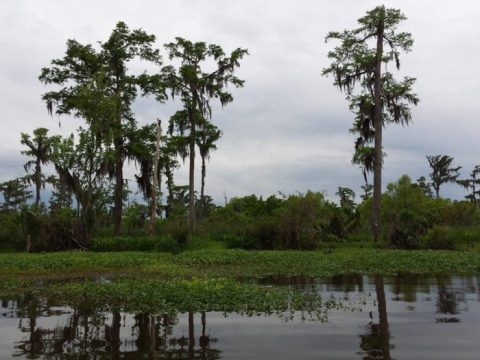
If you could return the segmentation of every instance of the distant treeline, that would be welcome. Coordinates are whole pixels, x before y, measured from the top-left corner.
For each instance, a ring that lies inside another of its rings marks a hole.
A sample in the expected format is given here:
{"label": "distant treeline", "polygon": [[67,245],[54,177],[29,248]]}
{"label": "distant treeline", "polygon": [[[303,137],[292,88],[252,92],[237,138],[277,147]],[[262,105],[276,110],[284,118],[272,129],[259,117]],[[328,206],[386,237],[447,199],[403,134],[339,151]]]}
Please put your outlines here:
{"label": "distant treeline", "polygon": [[[284,195],[274,195],[264,198],[253,195],[233,198],[223,206],[214,205],[208,197],[195,233],[189,232],[188,217],[188,198],[185,187],[174,194],[172,211],[156,220],[157,236],[148,236],[149,220],[149,205],[133,202],[124,207],[122,236],[113,237],[113,217],[108,201],[95,208],[96,220],[92,240],[86,245],[77,238],[81,224],[78,207],[60,201],[55,192],[48,204],[26,205],[25,187],[22,201],[17,197],[15,202],[4,203],[0,215],[0,245],[5,250],[23,251],[28,245],[31,251],[48,251],[85,248],[97,251],[141,250],[146,251],[178,251],[193,243],[215,243],[222,247],[252,249],[297,249],[310,250],[333,247],[343,244],[358,246],[372,246],[371,217],[372,197],[363,195],[363,201],[356,205],[354,192],[347,188],[338,188],[338,204],[326,199],[322,193],[308,191],[304,194]],[[454,201],[433,196],[423,182],[413,183],[406,175],[397,182],[389,184],[386,192],[382,196],[382,220],[384,224],[380,246],[413,249],[466,249],[477,245],[480,234],[480,212],[477,204],[470,200]]]}

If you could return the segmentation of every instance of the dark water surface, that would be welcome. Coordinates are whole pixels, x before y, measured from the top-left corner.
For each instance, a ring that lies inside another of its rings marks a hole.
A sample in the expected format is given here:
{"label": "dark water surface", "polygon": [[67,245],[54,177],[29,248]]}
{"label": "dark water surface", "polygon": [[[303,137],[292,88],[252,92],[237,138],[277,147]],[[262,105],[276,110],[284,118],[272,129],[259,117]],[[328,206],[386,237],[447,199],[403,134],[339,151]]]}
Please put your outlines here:
{"label": "dark water surface", "polygon": [[34,298],[1,299],[0,318],[0,359],[265,359],[480,359],[480,278],[476,276],[455,276],[433,277],[409,276],[384,277],[376,276],[340,276],[331,278],[280,278],[246,279],[268,286],[291,286],[320,293],[324,299],[334,297],[349,305],[344,310],[329,310],[327,318],[305,317],[298,313],[290,316],[246,316],[213,312],[178,314],[174,316],[157,316],[152,314],[107,313],[88,308],[50,307]]}

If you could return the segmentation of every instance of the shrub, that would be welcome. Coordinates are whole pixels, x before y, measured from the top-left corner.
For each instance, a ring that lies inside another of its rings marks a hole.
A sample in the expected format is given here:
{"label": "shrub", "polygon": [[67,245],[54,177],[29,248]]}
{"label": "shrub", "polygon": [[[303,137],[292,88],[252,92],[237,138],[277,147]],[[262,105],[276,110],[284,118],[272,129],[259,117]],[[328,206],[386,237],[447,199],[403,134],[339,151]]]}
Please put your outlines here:
{"label": "shrub", "polygon": [[455,240],[449,235],[449,228],[442,226],[434,226],[423,236],[422,241],[422,247],[427,249],[438,250],[455,250],[456,248]]}
{"label": "shrub", "polygon": [[308,191],[306,194],[290,195],[287,199],[284,206],[274,212],[274,220],[277,224],[279,233],[280,247],[294,249],[313,249],[317,248],[322,240],[324,240],[329,233],[328,228],[330,224],[331,210],[321,193]]}
{"label": "shrub", "polygon": [[218,238],[218,240],[223,242],[226,244],[227,248],[233,248],[250,250],[255,249],[257,248],[257,244],[254,238],[243,235],[238,235],[231,233],[227,233],[222,236]]}
{"label": "shrub", "polygon": [[146,205],[138,203],[134,201],[124,209],[123,221],[123,225],[126,231],[129,236],[137,232],[141,232],[145,233],[145,226],[148,216],[148,208]]}
{"label": "shrub", "polygon": [[157,224],[158,233],[164,236],[169,236],[173,238],[175,242],[179,245],[185,245],[187,242],[189,234],[189,228],[186,217],[172,217],[172,218],[160,220]]}
{"label": "shrub", "polygon": [[18,213],[13,211],[4,211],[0,213],[0,249],[4,250],[13,251],[18,251],[25,250],[26,243],[25,242],[25,238],[22,231],[22,224],[21,219]]}
{"label": "shrub", "polygon": [[430,205],[434,200],[428,197],[419,187],[412,184],[410,178],[404,174],[396,183],[388,184],[386,193],[382,195],[382,220],[384,235],[392,245],[400,248],[413,249],[420,247],[420,237],[425,234],[429,227],[429,213]]}
{"label": "shrub", "polygon": [[348,231],[354,227],[356,214],[352,212],[347,214],[345,210],[325,200],[322,193],[308,191],[307,193],[291,195],[285,198],[279,198],[272,196],[264,200],[253,195],[240,198],[235,198],[225,207],[216,209],[201,225],[200,231],[217,241],[225,242],[228,247],[248,249],[301,249],[305,250],[318,248],[321,243],[327,241],[337,241],[345,236]]}
{"label": "shrub", "polygon": [[477,207],[473,203],[465,201],[456,201],[446,206],[443,210],[443,221],[446,225],[451,226],[459,226],[461,227],[470,226],[478,222],[479,218],[479,213]]}

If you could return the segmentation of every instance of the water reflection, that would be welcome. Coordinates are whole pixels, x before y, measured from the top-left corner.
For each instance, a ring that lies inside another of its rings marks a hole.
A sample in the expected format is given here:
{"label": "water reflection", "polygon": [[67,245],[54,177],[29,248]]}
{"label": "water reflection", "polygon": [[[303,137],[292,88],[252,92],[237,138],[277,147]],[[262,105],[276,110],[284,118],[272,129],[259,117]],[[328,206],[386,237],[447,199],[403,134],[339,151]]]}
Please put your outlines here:
{"label": "water reflection", "polygon": [[178,317],[165,315],[157,316],[145,313],[135,314],[123,314],[117,311],[107,313],[87,308],[49,308],[43,303],[28,295],[17,299],[2,300],[2,318],[18,319],[18,337],[14,343],[12,356],[31,359],[44,358],[58,358],[59,353],[64,358],[77,358],[76,354],[99,359],[134,359],[141,358],[190,359],[220,359],[220,351],[215,348],[216,338],[211,337],[207,330],[207,313],[203,312],[199,314],[200,324],[199,334],[195,334],[195,318],[197,314],[190,312],[188,316],[188,335],[174,333],[174,328],[178,323]]}
{"label": "water reflection", "polygon": [[373,359],[382,359],[391,360],[390,349],[395,347],[390,344],[390,336],[387,310],[383,277],[379,276],[375,276],[375,284],[376,298],[378,313],[378,323],[374,323],[372,312],[369,313],[370,321],[367,327],[367,333],[359,336],[361,339],[360,344],[362,359],[368,360]]}
{"label": "water reflection", "polygon": [[[35,359],[136,359],[140,358],[165,359],[273,358],[277,359],[306,358],[385,359],[446,358],[477,358],[480,348],[477,340],[480,334],[480,294],[478,277],[438,277],[400,276],[393,277],[348,275],[329,278],[283,278],[273,277],[254,280],[260,284],[301,288],[308,293],[317,292],[325,299],[331,296],[361,304],[361,311],[332,310],[327,325],[320,322],[302,322],[299,314],[295,315],[293,321],[286,322],[274,317],[243,317],[237,314],[229,314],[225,319],[224,314],[203,312],[171,315],[159,315],[144,313],[130,314],[117,311],[107,312],[88,307],[56,307],[30,294],[10,299],[1,299],[0,322],[0,359],[18,358]],[[423,350],[421,357],[413,351],[416,347]]]}

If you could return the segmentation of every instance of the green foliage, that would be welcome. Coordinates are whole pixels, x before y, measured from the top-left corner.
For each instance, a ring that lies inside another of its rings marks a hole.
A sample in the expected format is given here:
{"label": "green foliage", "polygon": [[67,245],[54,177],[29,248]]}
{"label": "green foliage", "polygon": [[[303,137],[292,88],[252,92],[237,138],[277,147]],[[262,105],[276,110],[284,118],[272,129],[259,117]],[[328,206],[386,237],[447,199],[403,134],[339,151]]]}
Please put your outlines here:
{"label": "green foliage", "polygon": [[200,231],[209,235],[213,240],[225,242],[228,247],[237,247],[249,249],[271,248],[271,241],[275,239],[268,234],[269,221],[275,209],[283,203],[283,199],[279,199],[274,196],[268,198],[266,201],[253,195],[249,195],[241,198],[232,198],[226,206],[214,210],[204,221],[201,225]]}
{"label": "green foliage", "polygon": [[422,247],[428,249],[454,250],[477,251],[480,244],[480,227],[476,226],[460,226],[452,227],[444,225],[437,225],[430,229],[422,239]]}
{"label": "green foliage", "polygon": [[21,151],[22,154],[34,158],[23,165],[26,172],[28,172],[32,167],[34,169],[33,173],[28,175],[26,179],[35,185],[36,191],[35,202],[36,206],[39,206],[40,198],[40,191],[41,187],[45,187],[45,183],[50,180],[42,173],[41,166],[50,162],[50,154],[52,138],[48,136],[48,129],[44,128],[38,128],[33,131],[33,136],[28,135],[30,134],[21,133],[21,144],[26,146],[27,150]]}
{"label": "green foliage", "polygon": [[322,194],[308,191],[306,194],[292,195],[287,198],[284,206],[276,211],[276,218],[279,229],[281,248],[308,249],[313,249],[317,247],[321,241],[326,239],[328,234],[327,229],[331,216],[332,210],[325,200]]}
{"label": "green foliage", "polygon": [[383,197],[383,214],[384,226],[388,240],[394,245],[403,248],[419,248],[419,237],[427,231],[428,227],[428,220],[427,216],[428,209],[425,205],[426,198],[423,192],[419,188],[412,186],[410,179],[406,176],[402,176],[397,183],[389,184],[386,193]]}
{"label": "green foliage", "polygon": [[124,210],[124,225],[126,229],[126,233],[129,237],[133,233],[139,232],[145,234],[145,229],[146,221],[149,215],[149,210],[147,206],[143,204],[140,204],[134,201],[128,206]]}
{"label": "green foliage", "polygon": [[[181,139],[181,145],[180,152],[184,159],[189,156],[189,225],[190,231],[195,230],[196,217],[195,212],[195,184],[194,180],[195,166],[195,146],[199,144],[202,161],[202,189],[201,194],[203,211],[204,199],[205,160],[208,156],[210,150],[213,150],[214,142],[220,137],[220,132],[208,121],[212,116],[211,99],[218,99],[221,105],[225,106],[233,101],[233,95],[227,90],[227,86],[242,87],[245,82],[234,75],[235,69],[240,66],[240,61],[249,52],[245,49],[237,48],[228,56],[219,45],[212,44],[208,45],[204,42],[193,42],[176,36],[175,41],[165,45],[170,59],[180,60],[180,65],[177,70],[172,66],[164,67],[158,78],[171,90],[172,96],[178,96],[182,102],[184,108],[171,117],[169,129],[171,136],[174,129],[178,132],[177,137]],[[212,71],[205,72],[212,65]]]}
{"label": "green foliage", "polygon": [[[226,247],[234,249],[257,249],[258,247],[256,239],[252,236],[235,234],[226,232],[228,233],[220,233],[214,238],[226,244]],[[264,240],[265,243],[265,237]]]}
{"label": "green foliage", "polygon": [[443,208],[442,215],[442,223],[451,227],[467,227],[476,225],[480,224],[480,214],[479,210],[474,203],[469,202],[465,201],[454,201]]}
{"label": "green foliage", "polygon": [[[42,97],[50,114],[70,115],[84,119],[88,127],[81,132],[88,135],[89,139],[86,145],[88,152],[77,160],[77,169],[86,163],[90,171],[84,171],[84,177],[98,176],[100,181],[108,173],[111,179],[115,178],[113,218],[115,234],[119,234],[123,215],[124,187],[123,168],[125,159],[138,160],[137,154],[131,150],[138,148],[131,144],[138,138],[137,127],[132,108],[134,102],[140,89],[145,93],[150,91],[154,82],[156,90],[155,95],[160,102],[166,99],[165,86],[160,86],[156,80],[145,73],[141,75],[132,74],[129,70],[129,64],[133,61],[143,60],[158,65],[162,64],[158,49],[154,49],[155,36],[148,34],[141,29],[130,30],[124,22],[118,22],[107,40],[99,43],[101,49],[97,50],[90,44],[84,45],[75,40],[68,40],[66,53],[63,58],[51,60],[51,67],[43,68],[39,78],[45,85],[56,84],[59,88],[46,92]],[[71,178],[78,184],[71,190],[80,194],[82,206],[88,215],[83,222],[83,240],[86,246],[93,232],[95,214],[87,198],[93,197],[88,186],[80,191],[78,175],[69,173],[69,168],[61,167],[54,161],[57,170],[62,178]]]}
{"label": "green foliage", "polygon": [[476,205],[478,205],[478,198],[480,194],[480,178],[477,177],[480,173],[480,165],[476,165],[470,174],[470,177],[466,179],[456,180],[458,184],[462,186],[465,190],[470,192],[464,197],[469,200]]}
{"label": "green foliage", "polygon": [[7,212],[0,212],[0,248],[3,251],[20,251],[25,250],[26,243],[25,242],[25,238],[22,229],[22,221],[20,215],[16,212],[9,211]]}
{"label": "green foliage", "polygon": [[[51,146],[51,159],[59,176],[59,187],[63,187],[63,191],[74,195],[79,211],[79,225],[75,232],[83,246],[88,247],[88,243],[95,231],[99,216],[107,212],[106,208],[112,200],[109,193],[111,189],[105,177],[108,167],[111,152],[102,150],[95,133],[88,129],[79,129],[77,140],[73,135],[66,138],[58,136],[53,139]],[[99,153],[104,154],[99,157]]]}
{"label": "green foliage", "polygon": [[19,210],[22,206],[26,204],[28,200],[32,197],[31,192],[28,188],[27,181],[25,178],[17,178],[15,179],[6,181],[0,184],[0,191],[3,197],[3,202],[1,206],[1,211]]}
{"label": "green foliage", "polygon": [[323,194],[309,191],[304,194],[297,194],[282,198],[271,196],[265,200],[252,195],[239,198],[233,198],[225,207],[215,210],[205,221],[203,231],[209,233],[211,237],[218,241],[225,241],[228,247],[238,247],[248,249],[314,249],[319,247],[322,242],[343,238],[346,232],[350,231],[352,227],[352,219],[356,216],[351,204],[344,203],[344,207],[340,208],[324,199]]}
{"label": "green foliage", "polygon": [[[184,245],[186,244],[190,234],[188,225],[186,217],[183,215],[178,215],[173,212],[168,219],[160,220],[157,227],[158,229],[157,233],[170,236],[180,245]],[[173,209],[174,212],[177,207],[178,209],[178,203]],[[182,207],[182,213],[184,210]]]}
{"label": "green foliage", "polygon": [[421,176],[421,177],[417,179],[417,183],[416,184],[424,193],[426,195],[430,197],[433,197],[432,187],[430,182],[429,184],[424,176]]}
{"label": "green foliage", "polygon": [[[382,206],[383,210],[382,217],[384,236],[392,245],[403,248],[417,248],[420,246],[419,237],[425,233],[430,226],[439,221],[440,216],[439,211],[442,207],[441,202],[436,201],[425,195],[421,189],[413,184],[407,176],[403,176],[395,183],[388,184],[386,193],[382,197]],[[358,209],[359,215],[360,229],[364,232],[368,230],[371,219],[371,200],[369,199],[359,205]]]}
{"label": "green foliage", "polygon": [[426,233],[422,239],[422,247],[427,249],[438,250],[456,250],[456,243],[454,239],[448,234],[448,228],[441,226],[435,226]]}
{"label": "green foliage", "polygon": [[14,251],[24,251],[27,247],[27,242],[31,242],[30,251],[49,251],[69,249],[79,247],[74,242],[71,229],[75,227],[73,213],[71,209],[60,209],[53,213],[48,213],[45,207],[42,203],[41,206],[31,205],[30,206],[24,205],[19,212],[10,211],[0,213],[0,249]]}
{"label": "green foliage", "polygon": [[25,239],[29,238],[31,242],[31,251],[37,252],[44,251],[55,251],[77,248],[81,245],[76,241],[73,231],[75,228],[75,217],[72,210],[68,208],[60,209],[53,213],[48,213],[44,206],[37,207],[36,205],[23,206],[20,216],[22,220],[22,232]]}
{"label": "green foliage", "polygon": [[[445,228],[448,235],[459,229],[464,229],[478,226],[480,218],[480,212],[473,202],[461,201],[451,201],[439,198],[433,198],[420,186],[411,182],[410,178],[404,175],[397,182],[388,184],[387,191],[383,194],[382,199],[384,230],[384,237],[393,246],[410,249],[426,247],[451,249],[456,246],[446,244],[436,247],[434,238],[435,234],[441,235]],[[359,214],[360,230],[364,233],[368,231],[368,227],[371,217],[371,201],[367,200],[360,204],[357,209]],[[449,236],[448,242],[462,243],[462,234],[457,240]],[[427,239],[432,246],[426,245],[423,239]],[[443,242],[439,237],[438,243]]]}

